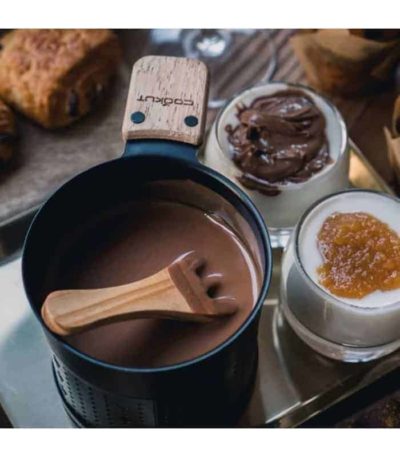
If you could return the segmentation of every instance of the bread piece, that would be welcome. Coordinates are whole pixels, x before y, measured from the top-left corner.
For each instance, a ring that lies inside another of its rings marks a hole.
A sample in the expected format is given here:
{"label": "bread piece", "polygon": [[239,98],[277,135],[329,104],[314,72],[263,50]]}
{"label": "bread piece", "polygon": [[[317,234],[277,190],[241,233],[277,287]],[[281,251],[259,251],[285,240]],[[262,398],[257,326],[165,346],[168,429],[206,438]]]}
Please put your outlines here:
{"label": "bread piece", "polygon": [[348,29],[320,29],[312,33],[297,34],[290,39],[297,58],[304,68],[309,84],[324,92],[349,97],[357,96],[361,94],[374,93],[386,87],[393,82],[396,66],[400,57],[400,36],[397,40],[381,41],[363,37],[364,30],[353,31]]}
{"label": "bread piece", "polygon": [[5,103],[0,100],[0,166],[7,162],[11,159],[13,155],[15,142],[16,138],[16,127],[14,114],[11,110]]}
{"label": "bread piece", "polygon": [[0,97],[26,115],[45,127],[52,128],[64,126],[78,119],[92,109],[108,84],[119,63],[121,54],[117,37],[109,30],[23,30],[10,31],[0,39]]}

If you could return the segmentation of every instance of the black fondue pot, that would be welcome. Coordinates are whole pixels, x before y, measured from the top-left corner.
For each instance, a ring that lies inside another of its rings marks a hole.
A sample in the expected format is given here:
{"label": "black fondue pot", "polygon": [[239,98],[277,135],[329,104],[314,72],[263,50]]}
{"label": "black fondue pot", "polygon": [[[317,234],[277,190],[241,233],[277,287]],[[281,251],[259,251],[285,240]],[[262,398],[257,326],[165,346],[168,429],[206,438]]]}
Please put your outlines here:
{"label": "black fondue pot", "polygon": [[[265,224],[259,213],[247,196],[230,180],[199,163],[196,158],[196,150],[202,139],[207,88],[207,70],[200,61],[167,57],[144,57],[134,65],[123,128],[124,138],[127,142],[124,154],[121,158],[94,167],[75,177],[58,189],[41,208],[33,221],[26,238],[22,262],[24,287],[32,309],[42,326],[53,354],[53,369],[56,383],[66,411],[77,426],[87,427],[193,426],[231,425],[237,420],[251,393],[257,367],[257,338],[259,318],[270,282],[272,265],[270,242]],[[247,319],[235,333],[212,351],[189,361],[159,368],[144,368],[117,366],[93,358],[81,352],[47,329],[41,318],[40,310],[47,293],[45,279],[54,252],[67,233],[93,216],[119,204],[134,200],[139,185],[158,180],[189,180],[204,186],[232,205],[248,224],[256,241],[263,272],[261,288],[257,302]]]}

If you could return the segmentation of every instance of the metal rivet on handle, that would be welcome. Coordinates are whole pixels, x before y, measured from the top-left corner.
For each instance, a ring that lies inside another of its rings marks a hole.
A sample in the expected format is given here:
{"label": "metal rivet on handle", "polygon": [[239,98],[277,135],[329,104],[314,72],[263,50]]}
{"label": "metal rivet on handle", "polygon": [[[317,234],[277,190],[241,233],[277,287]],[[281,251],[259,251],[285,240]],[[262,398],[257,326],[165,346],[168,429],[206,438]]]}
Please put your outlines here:
{"label": "metal rivet on handle", "polygon": [[184,121],[187,126],[192,127],[196,126],[198,123],[198,118],[195,116],[190,115],[190,116],[185,117]]}
{"label": "metal rivet on handle", "polygon": [[132,122],[136,124],[140,124],[140,123],[144,122],[145,118],[145,114],[143,112],[139,111],[138,111],[131,114],[131,118]]}

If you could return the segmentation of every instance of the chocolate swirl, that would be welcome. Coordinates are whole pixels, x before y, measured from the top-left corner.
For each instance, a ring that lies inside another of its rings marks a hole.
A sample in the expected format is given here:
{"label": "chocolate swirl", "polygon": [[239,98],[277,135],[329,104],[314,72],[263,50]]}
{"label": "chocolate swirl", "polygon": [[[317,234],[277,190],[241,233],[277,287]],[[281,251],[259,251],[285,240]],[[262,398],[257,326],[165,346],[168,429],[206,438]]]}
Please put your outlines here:
{"label": "chocolate swirl", "polygon": [[256,190],[270,196],[280,194],[276,183],[283,184],[290,182],[298,183],[308,180],[311,176],[320,171],[330,162],[329,147],[325,133],[326,119],[309,96],[298,90],[285,90],[272,95],[258,98],[253,101],[249,107],[237,105],[239,123],[236,127],[226,126],[229,141],[232,146],[233,152],[232,159],[243,173],[237,178],[245,187]]}

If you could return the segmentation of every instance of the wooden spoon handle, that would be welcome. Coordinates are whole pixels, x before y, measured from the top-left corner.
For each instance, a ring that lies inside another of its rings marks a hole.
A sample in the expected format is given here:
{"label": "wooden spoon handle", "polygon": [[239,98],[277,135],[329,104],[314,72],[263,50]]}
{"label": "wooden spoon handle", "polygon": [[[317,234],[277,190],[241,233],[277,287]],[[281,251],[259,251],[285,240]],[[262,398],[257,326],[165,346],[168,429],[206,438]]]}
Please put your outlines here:
{"label": "wooden spoon handle", "polygon": [[42,308],[42,316],[47,326],[54,332],[60,335],[67,335],[108,322],[145,317],[181,317],[193,312],[188,304],[174,284],[167,269],[164,269],[154,275],[139,281],[125,285],[101,289],[85,290],[66,290],[52,292],[46,299]]}
{"label": "wooden spoon handle", "polygon": [[199,145],[203,138],[206,113],[206,105],[208,94],[208,71],[206,65],[199,60],[162,56],[145,56],[137,61],[133,67],[122,130],[122,135],[125,141],[139,139],[164,139],[187,143],[193,145]]}

